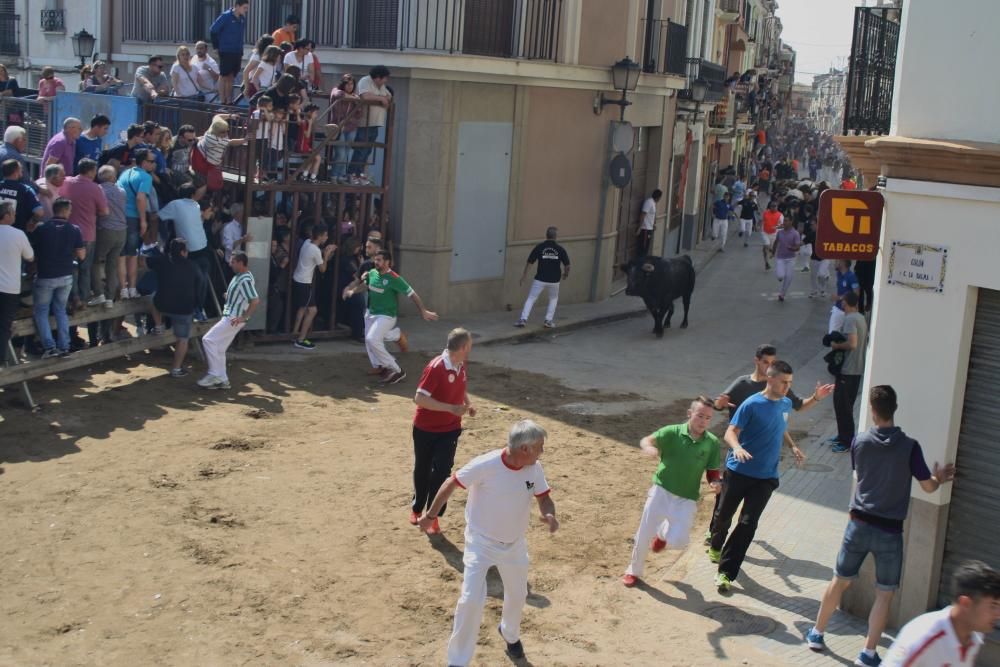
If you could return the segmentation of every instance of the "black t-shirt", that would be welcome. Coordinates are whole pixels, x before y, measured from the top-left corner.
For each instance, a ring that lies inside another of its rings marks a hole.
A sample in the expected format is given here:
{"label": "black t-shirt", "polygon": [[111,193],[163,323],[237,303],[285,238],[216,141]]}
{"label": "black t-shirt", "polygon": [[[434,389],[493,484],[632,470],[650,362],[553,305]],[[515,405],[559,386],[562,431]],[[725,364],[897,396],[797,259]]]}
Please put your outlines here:
{"label": "black t-shirt", "polygon": [[42,207],[35,194],[34,190],[23,182],[6,179],[0,181],[0,201],[13,201],[16,205],[14,226],[25,232],[35,210]]}
{"label": "black t-shirt", "polygon": [[132,166],[132,155],[135,150],[139,148],[139,144],[135,148],[131,148],[126,142],[121,142],[102,152],[98,162],[100,166],[107,164],[113,159],[118,161],[122,167]]}
{"label": "black t-shirt", "polygon": [[552,240],[547,240],[534,247],[527,260],[529,264],[538,263],[535,280],[547,283],[560,283],[562,275],[562,265],[570,266],[570,259],[564,248]]}
{"label": "black t-shirt", "polygon": [[28,236],[34,251],[37,264],[37,277],[43,279],[70,276],[74,273],[75,250],[85,247],[79,227],[63,219],[54,218],[36,227]]}
{"label": "black t-shirt", "polygon": [[751,199],[744,199],[740,201],[741,210],[740,217],[745,220],[751,220],[755,219],[755,214],[759,211],[759,207],[754,199],[750,198]]}
{"label": "black t-shirt", "polygon": [[[766,380],[758,381],[753,381],[751,375],[744,375],[735,379],[723,393],[729,395],[729,401],[734,407],[729,408],[730,416],[731,419],[740,405],[751,396],[764,390],[766,386]],[[801,409],[803,402],[792,390],[788,390],[787,396],[791,401],[795,410]]]}
{"label": "black t-shirt", "polygon": [[157,288],[154,298],[154,304],[160,312],[177,315],[188,315],[193,313],[200,303],[204,288],[204,278],[200,269],[189,258],[183,258],[173,261],[163,256],[146,257],[146,266],[157,275]]}
{"label": "black t-shirt", "polygon": [[12,91],[13,96],[17,96],[19,92],[19,87],[17,81],[13,78],[9,78],[5,81],[0,83],[0,92]]}

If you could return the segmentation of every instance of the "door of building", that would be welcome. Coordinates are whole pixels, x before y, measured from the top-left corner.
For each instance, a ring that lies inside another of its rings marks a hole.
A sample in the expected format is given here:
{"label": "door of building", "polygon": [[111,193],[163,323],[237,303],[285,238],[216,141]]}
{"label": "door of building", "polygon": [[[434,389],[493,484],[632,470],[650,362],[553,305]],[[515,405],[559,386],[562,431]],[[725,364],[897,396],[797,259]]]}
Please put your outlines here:
{"label": "door of building", "polygon": [[[1000,515],[1000,490],[996,481],[1000,478],[1000,440],[996,437],[1000,428],[1000,406],[994,398],[1000,393],[1000,291],[980,289],[971,347],[956,462],[957,474],[953,483],[942,563],[938,602],[942,606],[950,604],[952,597],[951,577],[956,568],[964,561],[974,559],[983,561],[1000,570],[1000,540],[991,539],[990,531]],[[990,638],[1000,642],[1000,632],[995,631]]]}
{"label": "door of building", "polygon": [[[643,201],[652,193],[646,191],[649,148],[652,141],[659,141],[658,134],[660,128],[637,127],[635,147],[632,153],[632,176],[628,185],[621,190],[617,218],[617,229],[615,259],[615,276],[620,275],[619,266],[635,257],[638,247],[637,232]],[[656,248],[650,248],[650,253],[655,254]]]}
{"label": "door of building", "polygon": [[464,122],[459,125],[458,148],[454,202],[454,220],[452,236],[453,253],[450,276],[452,282],[503,278],[507,240],[507,219],[513,133],[513,123]]}

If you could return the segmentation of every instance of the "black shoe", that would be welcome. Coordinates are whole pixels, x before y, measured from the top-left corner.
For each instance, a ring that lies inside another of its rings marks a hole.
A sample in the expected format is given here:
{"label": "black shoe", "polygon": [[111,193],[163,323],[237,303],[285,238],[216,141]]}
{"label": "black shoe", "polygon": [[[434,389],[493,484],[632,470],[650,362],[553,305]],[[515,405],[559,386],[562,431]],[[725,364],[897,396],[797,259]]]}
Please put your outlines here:
{"label": "black shoe", "polygon": [[[504,639],[506,646],[506,655],[513,660],[520,660],[524,659],[525,655],[522,643],[519,639],[516,643],[509,643]],[[497,629],[503,640],[503,636],[499,624]]]}

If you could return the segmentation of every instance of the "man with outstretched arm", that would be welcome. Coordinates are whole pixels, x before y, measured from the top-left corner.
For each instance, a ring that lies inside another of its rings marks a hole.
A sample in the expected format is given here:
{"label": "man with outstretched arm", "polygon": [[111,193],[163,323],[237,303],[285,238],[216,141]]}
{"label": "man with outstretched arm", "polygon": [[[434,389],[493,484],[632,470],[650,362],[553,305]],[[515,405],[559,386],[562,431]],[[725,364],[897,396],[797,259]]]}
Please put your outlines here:
{"label": "man with outstretched arm", "polygon": [[507,446],[475,458],[442,485],[431,506],[419,520],[420,527],[427,531],[455,489],[461,487],[469,491],[465,514],[466,521],[463,582],[461,594],[456,607],[454,625],[447,652],[447,665],[463,667],[471,663],[477,642],[486,595],[486,575],[490,567],[496,566],[503,582],[504,598],[501,620],[498,630],[506,645],[506,653],[512,660],[522,660],[525,654],[520,638],[520,624],[527,591],[528,557],[526,535],[529,525],[532,500],[536,501],[542,520],[553,534],[559,527],[549,487],[538,459],[542,455],[547,432],[532,420],[522,420],[514,425],[509,432]]}
{"label": "man with outstretched arm", "polygon": [[654,475],[636,534],[630,563],[621,581],[627,587],[635,587],[643,573],[647,546],[656,554],[666,548],[683,549],[687,546],[700,494],[700,479],[704,473],[714,493],[720,493],[719,472],[719,439],[707,430],[714,413],[712,400],[702,396],[694,400],[689,407],[687,423],[666,426],[640,440],[640,449],[646,455],[658,458],[660,462]]}

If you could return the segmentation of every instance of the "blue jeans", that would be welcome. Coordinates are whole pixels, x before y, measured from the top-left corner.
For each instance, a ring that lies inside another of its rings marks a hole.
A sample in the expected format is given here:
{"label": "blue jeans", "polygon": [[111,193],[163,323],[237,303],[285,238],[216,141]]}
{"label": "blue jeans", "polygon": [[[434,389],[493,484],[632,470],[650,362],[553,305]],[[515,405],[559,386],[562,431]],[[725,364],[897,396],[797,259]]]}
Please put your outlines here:
{"label": "blue jeans", "polygon": [[899,586],[901,575],[903,551],[903,537],[901,533],[892,533],[852,518],[846,527],[841,549],[837,557],[835,573],[838,578],[845,579],[856,578],[862,564],[868,553],[872,553],[875,560],[876,584],[880,590],[896,590]]}
{"label": "blue jeans", "polygon": [[[359,176],[363,174],[367,165],[368,160],[374,149],[372,146],[359,146],[354,149],[351,158],[349,172],[353,175]],[[359,127],[356,131],[355,141],[368,143],[376,141],[380,127]]]}
{"label": "blue jeans", "polygon": [[74,279],[73,274],[56,278],[36,278],[33,288],[34,319],[38,335],[45,350],[58,347],[52,337],[49,321],[49,314],[53,315],[56,320],[59,351],[68,351],[70,346],[69,335],[69,322],[66,307],[73,287]]}
{"label": "blue jeans", "polygon": [[342,132],[337,143],[334,144],[333,170],[332,173],[335,178],[346,176],[348,164],[351,159],[352,148],[346,145],[354,141],[358,131],[354,130]]}

